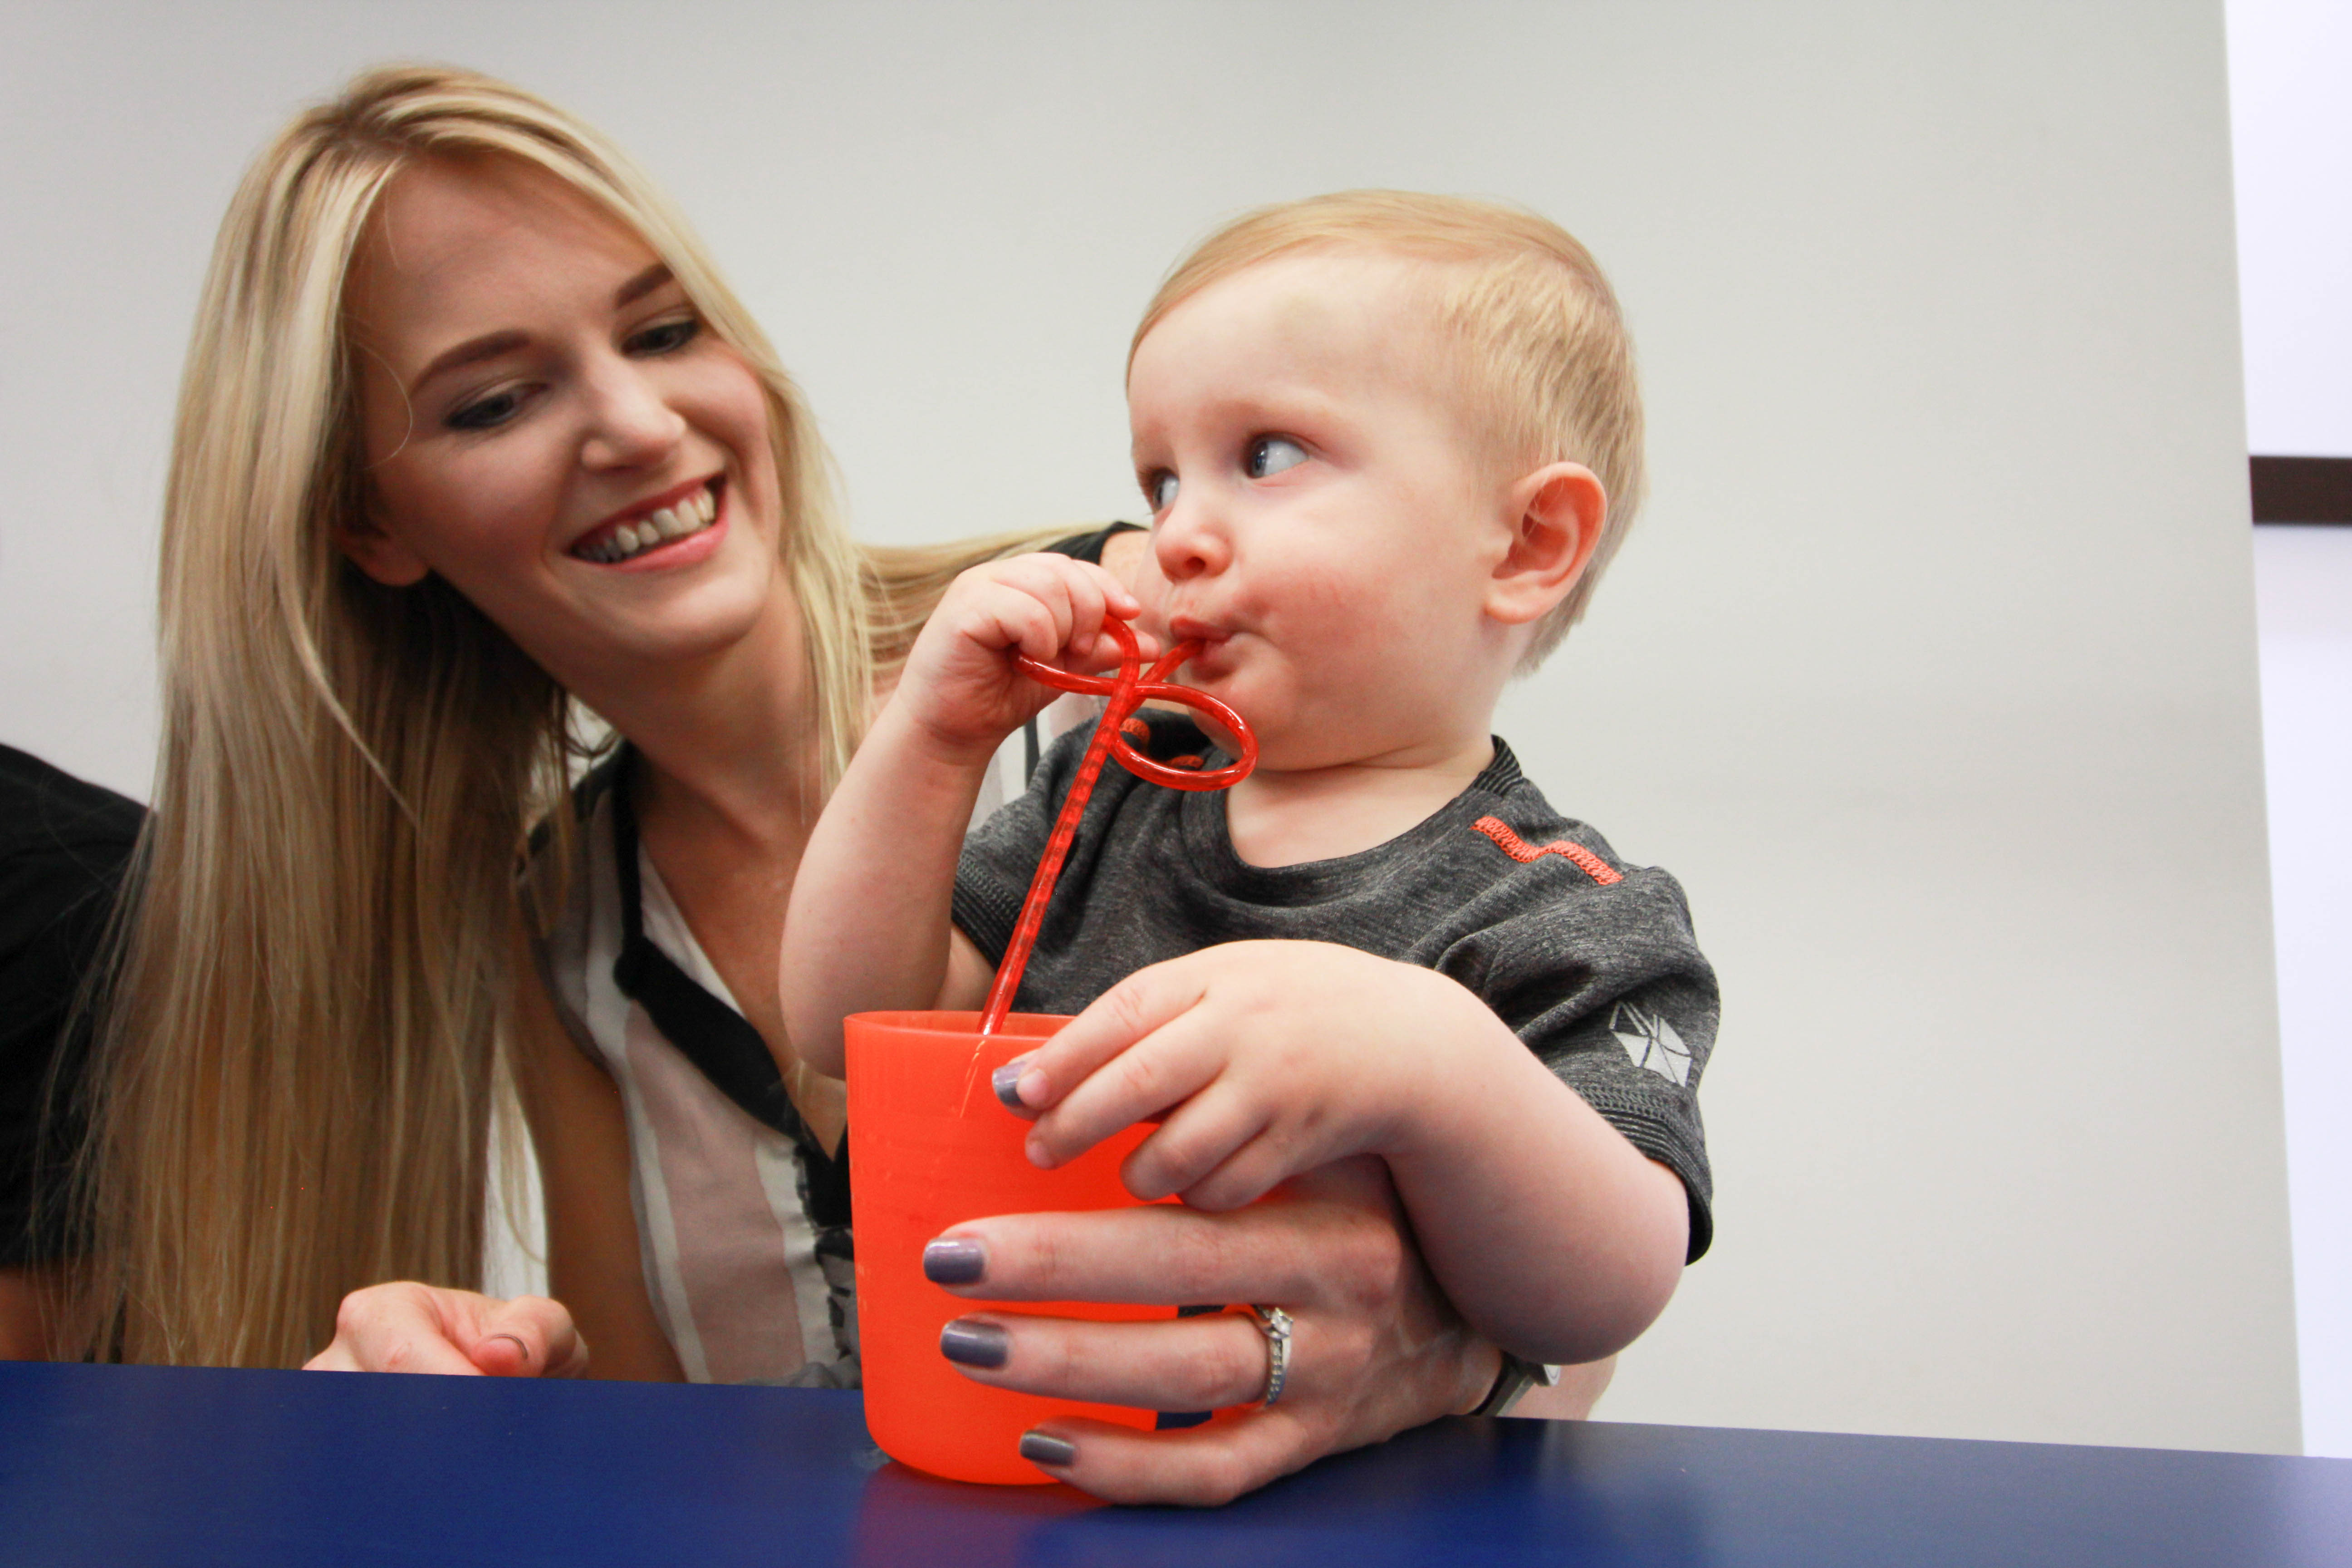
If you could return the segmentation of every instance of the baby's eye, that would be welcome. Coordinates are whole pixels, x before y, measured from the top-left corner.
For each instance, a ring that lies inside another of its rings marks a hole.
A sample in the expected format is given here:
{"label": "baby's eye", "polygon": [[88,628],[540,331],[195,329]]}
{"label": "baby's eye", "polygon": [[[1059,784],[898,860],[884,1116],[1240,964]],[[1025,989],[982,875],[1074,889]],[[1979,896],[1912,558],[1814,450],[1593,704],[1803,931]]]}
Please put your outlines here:
{"label": "baby's eye", "polygon": [[1307,459],[1307,454],[1300,445],[1286,437],[1268,436],[1255,438],[1247,447],[1244,463],[1245,473],[1252,479],[1264,479],[1295,467]]}
{"label": "baby's eye", "polygon": [[633,335],[626,345],[630,352],[641,354],[661,354],[684,347],[699,334],[702,325],[698,318],[690,315],[655,323]]}
{"label": "baby's eye", "polygon": [[1144,477],[1142,487],[1151,510],[1155,514],[1165,510],[1173,504],[1179,491],[1179,480],[1175,474],[1164,469],[1154,472]]}

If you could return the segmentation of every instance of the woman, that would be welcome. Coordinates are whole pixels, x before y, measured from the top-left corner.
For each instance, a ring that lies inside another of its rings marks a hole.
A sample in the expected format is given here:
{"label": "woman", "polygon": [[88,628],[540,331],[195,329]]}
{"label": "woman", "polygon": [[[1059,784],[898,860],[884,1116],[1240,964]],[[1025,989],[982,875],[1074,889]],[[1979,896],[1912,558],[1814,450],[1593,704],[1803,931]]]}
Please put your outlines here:
{"label": "woman", "polygon": [[[660,195],[592,132],[524,93],[451,70],[386,68],[298,121],[255,164],[226,217],[192,347],[167,496],[163,562],[164,754],[89,1154],[90,1338],[135,1360],[292,1365],[337,1328],[318,1365],[572,1372],[626,1376],[843,1376],[850,1352],[825,1276],[840,1087],[805,1074],[730,1082],[730,1047],[697,1047],[681,1071],[678,1036],[748,1024],[751,1043],[781,1042],[772,956],[799,848],[908,633],[950,572],[1014,542],[928,553],[857,551],[835,522],[810,416],[763,339]],[[995,1219],[984,1232],[992,1295],[1281,1303],[1298,1322],[1282,1404],[1241,1421],[1160,1435],[1087,1432],[1064,1474],[1108,1498],[1209,1500],[1481,1398],[1498,1369],[1430,1288],[1376,1170],[1325,1171],[1283,1203],[1225,1217],[1178,1213]],[[1247,1404],[1265,1385],[1268,1350],[1246,1318],[1134,1324],[1115,1366],[1057,1360],[1050,1321],[1022,1324],[1030,1387],[1165,1409]],[[546,1193],[552,1302],[495,1303],[460,1290],[478,1277],[492,1104],[510,1074],[536,1137]],[[627,739],[580,819],[564,787],[586,710]],[[732,1162],[671,1159],[716,1127],[734,1141]],[[781,1343],[748,1343],[789,1305],[798,1321]],[[527,882],[514,876],[530,829],[545,823]]]}

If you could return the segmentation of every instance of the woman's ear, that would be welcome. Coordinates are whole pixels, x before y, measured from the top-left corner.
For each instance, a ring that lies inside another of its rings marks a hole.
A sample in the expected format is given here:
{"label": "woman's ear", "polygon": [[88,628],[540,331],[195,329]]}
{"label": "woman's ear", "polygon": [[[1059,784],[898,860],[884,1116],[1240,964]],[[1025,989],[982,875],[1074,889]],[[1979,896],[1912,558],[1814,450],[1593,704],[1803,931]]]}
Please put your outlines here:
{"label": "woman's ear", "polygon": [[388,587],[410,587],[428,574],[431,567],[411,549],[382,527],[370,511],[364,511],[334,526],[333,542],[367,576]]}
{"label": "woman's ear", "polygon": [[1561,602],[1581,578],[1600,541],[1607,515],[1607,496],[1598,478],[1583,465],[1563,461],[1544,466],[1512,485],[1506,502],[1513,534],[1509,549],[1493,570],[1486,606],[1488,616],[1508,626],[1532,623]]}

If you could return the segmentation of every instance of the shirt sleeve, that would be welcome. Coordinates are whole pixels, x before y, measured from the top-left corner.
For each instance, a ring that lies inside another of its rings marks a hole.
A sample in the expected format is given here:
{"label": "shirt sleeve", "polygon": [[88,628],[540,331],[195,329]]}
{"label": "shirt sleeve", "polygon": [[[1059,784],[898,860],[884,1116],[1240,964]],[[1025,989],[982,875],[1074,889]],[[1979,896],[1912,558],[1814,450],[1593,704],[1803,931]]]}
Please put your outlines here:
{"label": "shirt sleeve", "polygon": [[1616,883],[1528,900],[1519,910],[1457,943],[1439,966],[1474,989],[1549,1067],[1643,1153],[1671,1168],[1684,1183],[1690,1205],[1689,1262],[1703,1255],[1712,1240],[1712,1178],[1696,1094],[1720,1019],[1714,972],[1698,949],[1682,889],[1669,874],[1654,868],[1628,868]]}
{"label": "shirt sleeve", "polygon": [[58,782],[8,802],[20,825],[35,828],[0,857],[0,1267],[16,1268],[72,1257],[82,1249],[72,1225],[66,1181],[83,1138],[83,1080],[103,999],[97,989],[109,925],[144,814],[134,802],[58,774]]}

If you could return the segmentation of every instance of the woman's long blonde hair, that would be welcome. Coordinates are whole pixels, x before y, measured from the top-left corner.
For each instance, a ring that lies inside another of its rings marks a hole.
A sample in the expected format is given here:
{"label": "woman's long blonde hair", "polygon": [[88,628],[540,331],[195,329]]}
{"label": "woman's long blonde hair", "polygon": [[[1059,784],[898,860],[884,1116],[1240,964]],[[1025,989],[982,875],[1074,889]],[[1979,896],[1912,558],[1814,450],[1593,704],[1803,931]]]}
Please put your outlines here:
{"label": "woman's long blonde hair", "polygon": [[92,1078],[92,1130],[77,1182],[93,1260],[79,1324],[99,1353],[143,1362],[291,1366],[325,1344],[342,1294],[374,1280],[478,1281],[499,1025],[517,984],[518,864],[534,822],[566,818],[571,700],[494,625],[436,577],[404,590],[369,581],[336,548],[338,525],[356,518],[364,489],[342,312],[346,278],[377,201],[404,164],[426,156],[510,157],[564,181],[639,233],[765,385],[788,524],[782,547],[807,631],[813,674],[809,724],[828,789],[859,736],[877,666],[895,662],[953,571],[1036,536],[919,550],[859,551],[838,522],[825,457],[800,393],[673,206],[619,152],[575,119],[509,85],[451,68],[394,66],[368,72],[289,127],[254,163],[227,211],[212,260],[183,383],[165,504],[161,575],[162,758],[102,1051]]}

